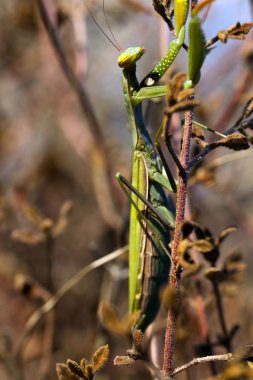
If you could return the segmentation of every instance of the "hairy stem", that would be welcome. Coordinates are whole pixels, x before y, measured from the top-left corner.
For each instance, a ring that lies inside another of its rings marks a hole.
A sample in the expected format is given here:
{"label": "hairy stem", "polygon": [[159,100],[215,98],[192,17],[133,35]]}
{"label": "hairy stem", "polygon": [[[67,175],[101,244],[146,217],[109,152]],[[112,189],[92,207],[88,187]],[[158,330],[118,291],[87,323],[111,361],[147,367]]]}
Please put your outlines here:
{"label": "hairy stem", "polygon": [[[183,140],[180,160],[183,171],[179,171],[178,178],[178,186],[176,206],[176,220],[174,238],[172,250],[172,263],[170,275],[170,287],[178,293],[178,300],[180,296],[180,282],[179,249],[180,239],[181,241],[182,225],[184,220],[185,212],[186,198],[188,174],[188,170],[190,151],[190,143],[192,128],[192,121],[193,115],[192,111],[187,111],[185,114],[185,125],[183,135]],[[168,313],[167,326],[165,338],[164,357],[163,372],[165,376],[171,375],[173,371],[173,359],[175,340],[175,331],[177,316],[177,312],[171,308]]]}
{"label": "hairy stem", "polygon": [[232,359],[233,357],[232,353],[226,353],[228,354],[214,355],[199,358],[195,358],[189,362],[179,367],[178,367],[173,371],[172,376],[174,376],[179,373],[185,370],[186,369],[199,364],[211,362],[224,361],[228,361]]}

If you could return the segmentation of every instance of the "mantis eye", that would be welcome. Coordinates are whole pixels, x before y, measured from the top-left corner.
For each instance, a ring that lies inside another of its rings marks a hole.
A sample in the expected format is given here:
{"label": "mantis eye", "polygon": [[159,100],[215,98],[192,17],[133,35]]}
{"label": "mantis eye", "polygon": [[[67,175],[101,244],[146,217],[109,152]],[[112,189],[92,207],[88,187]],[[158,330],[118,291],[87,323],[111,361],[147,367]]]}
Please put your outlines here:
{"label": "mantis eye", "polygon": [[131,47],[127,49],[122,53],[120,55],[118,58],[118,63],[119,67],[124,68],[128,68],[135,64],[142,56],[145,52],[146,50],[142,47]]}

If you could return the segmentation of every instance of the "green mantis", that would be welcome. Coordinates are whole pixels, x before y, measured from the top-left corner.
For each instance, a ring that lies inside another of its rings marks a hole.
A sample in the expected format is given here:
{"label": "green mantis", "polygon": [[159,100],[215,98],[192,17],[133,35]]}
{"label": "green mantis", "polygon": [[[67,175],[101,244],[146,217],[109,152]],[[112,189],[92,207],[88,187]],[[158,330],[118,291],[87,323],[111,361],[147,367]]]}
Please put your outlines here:
{"label": "green mantis", "polygon": [[[128,48],[118,57],[118,64],[123,70],[122,78],[125,103],[130,125],[134,150],[132,172],[132,186],[128,185],[120,174],[116,175],[120,184],[132,203],[130,221],[129,276],[129,306],[130,312],[138,312],[139,316],[134,327],[143,330],[153,321],[159,308],[159,291],[162,285],[167,283],[171,263],[169,256],[170,231],[174,227],[174,215],[163,188],[173,191],[167,176],[161,160],[154,147],[144,124],[140,103],[146,99],[164,96],[166,92],[166,86],[153,86],[165,73],[175,59],[184,41],[185,35],[185,25],[189,2],[180,0],[181,9],[180,28],[175,39],[170,44],[167,54],[139,84],[136,77],[136,63],[146,51],[143,47]],[[165,222],[161,221],[160,214]],[[128,192],[129,188],[132,194]],[[153,206],[152,210],[149,205]]]}
{"label": "green mantis", "polygon": [[[123,69],[122,78],[125,104],[128,115],[134,150],[132,168],[132,184],[128,183],[119,173],[117,178],[122,188],[128,197],[131,203],[129,257],[129,311],[133,313],[138,312],[138,317],[133,328],[144,331],[150,323],[154,320],[159,308],[159,292],[162,285],[167,283],[171,264],[170,259],[170,250],[169,245],[171,240],[170,233],[174,225],[174,209],[166,197],[165,190],[176,191],[176,185],[174,179],[170,183],[171,175],[166,168],[164,161],[158,154],[146,129],[142,115],[141,104],[143,100],[165,96],[167,91],[167,86],[154,86],[158,80],[162,77],[174,61],[184,43],[186,23],[189,7],[189,0],[174,0],[175,39],[169,45],[168,52],[162,59],[139,84],[136,75],[136,64],[145,52],[144,47],[131,47],[120,53],[117,64]],[[188,68],[195,66],[196,73],[188,75],[188,79],[185,88],[194,86],[197,82],[203,57],[196,61],[192,53],[192,61],[188,63]],[[190,19],[190,25],[197,20],[198,28],[200,23],[197,17]],[[118,44],[110,30],[115,43],[107,37],[118,49]],[[197,34],[192,40],[198,38]]]}

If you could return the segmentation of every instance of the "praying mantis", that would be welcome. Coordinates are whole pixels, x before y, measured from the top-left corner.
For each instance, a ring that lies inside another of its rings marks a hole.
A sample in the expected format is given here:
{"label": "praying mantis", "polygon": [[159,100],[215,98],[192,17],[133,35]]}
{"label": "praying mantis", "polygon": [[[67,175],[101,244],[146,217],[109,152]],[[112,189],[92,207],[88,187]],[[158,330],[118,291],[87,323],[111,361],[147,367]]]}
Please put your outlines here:
{"label": "praying mantis", "polygon": [[[170,182],[171,177],[153,144],[144,123],[141,107],[142,100],[166,96],[167,86],[154,86],[158,80],[162,77],[175,60],[184,42],[185,36],[185,28],[189,7],[189,0],[174,0],[175,38],[170,44],[167,54],[163,58],[139,84],[136,75],[136,64],[145,52],[144,47],[131,47],[120,53],[118,64],[122,71],[122,79],[125,104],[128,116],[134,149],[132,167],[132,181],[131,185],[119,172],[116,176],[121,186],[131,203],[129,242],[129,313],[138,313],[138,317],[134,324],[133,329],[139,329],[143,331],[154,321],[160,305],[160,293],[161,286],[167,284],[171,265],[169,244],[171,240],[170,234],[174,227],[174,210],[165,193],[165,189],[176,192],[176,184],[174,180]],[[192,54],[191,70],[192,74],[188,75],[186,88],[195,87],[200,75],[200,66],[194,64],[194,54]],[[194,35],[192,41],[198,37],[197,29],[201,32],[200,23],[197,16],[190,19],[190,24],[194,23],[193,27]],[[204,43],[202,38],[201,45],[204,50]],[[110,40],[117,49],[117,44]],[[207,3],[212,0],[203,0]],[[203,63],[202,57],[199,62]],[[197,73],[193,70],[197,68]]]}
{"label": "praying mantis", "polygon": [[129,312],[138,314],[138,318],[133,328],[144,331],[155,318],[160,304],[159,293],[161,286],[167,283],[171,264],[169,254],[170,232],[174,226],[174,214],[165,194],[164,188],[173,192],[172,186],[167,176],[161,160],[154,147],[143,120],[141,106],[143,100],[166,95],[166,86],[153,86],[164,74],[174,61],[184,41],[185,35],[185,25],[190,1],[175,1],[175,6],[180,6],[181,17],[177,23],[181,23],[175,39],[170,44],[167,54],[142,81],[139,86],[136,76],[136,63],[146,51],[143,47],[135,47],[126,49],[118,58],[118,64],[123,70],[122,75],[123,89],[126,108],[130,125],[134,150],[132,168],[132,182],[131,186],[118,172],[117,178],[122,188],[127,195],[131,202],[129,256]]}

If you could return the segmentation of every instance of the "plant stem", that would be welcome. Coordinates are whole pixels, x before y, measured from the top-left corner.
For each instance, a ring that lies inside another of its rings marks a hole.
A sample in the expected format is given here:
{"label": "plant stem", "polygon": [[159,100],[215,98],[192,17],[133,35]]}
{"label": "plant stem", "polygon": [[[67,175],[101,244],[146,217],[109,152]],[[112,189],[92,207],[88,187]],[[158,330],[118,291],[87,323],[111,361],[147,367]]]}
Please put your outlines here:
{"label": "plant stem", "polygon": [[[187,111],[185,114],[185,125],[183,133],[183,140],[180,160],[183,170],[178,172],[178,186],[176,206],[176,220],[174,238],[172,250],[172,264],[170,274],[170,287],[178,293],[178,300],[180,295],[180,280],[179,255],[179,246],[181,238],[182,228],[185,212],[186,198],[188,174],[188,170],[190,151],[190,143],[192,128],[192,121],[193,115],[192,111]],[[171,308],[168,313],[167,326],[165,338],[164,357],[163,372],[164,376],[170,376],[173,371],[173,357],[175,341],[175,331],[177,316],[177,312]]]}
{"label": "plant stem", "polygon": [[14,351],[16,357],[20,357],[20,356],[24,349],[24,345],[29,337],[30,336],[41,319],[51,311],[52,311],[62,298],[74,287],[88,274],[95,269],[115,259],[128,251],[128,246],[125,246],[107,255],[100,258],[89,264],[83,268],[72,277],[65,282],[55,293],[51,298],[50,298],[39,308],[30,316],[26,323],[24,331],[22,335],[16,343]]}
{"label": "plant stem", "polygon": [[199,364],[211,362],[224,361],[228,361],[232,359],[233,358],[233,354],[231,353],[226,353],[228,354],[214,355],[204,357],[196,358],[195,358],[189,362],[175,369],[172,374],[174,376],[179,373],[185,370],[186,369]]}
{"label": "plant stem", "polygon": [[223,305],[222,298],[220,291],[219,286],[217,283],[213,282],[213,289],[214,291],[217,308],[218,315],[220,323],[222,330],[224,342],[223,343],[227,350],[227,352],[231,352],[232,349],[231,344],[230,337],[228,331],[224,313],[224,309]]}

